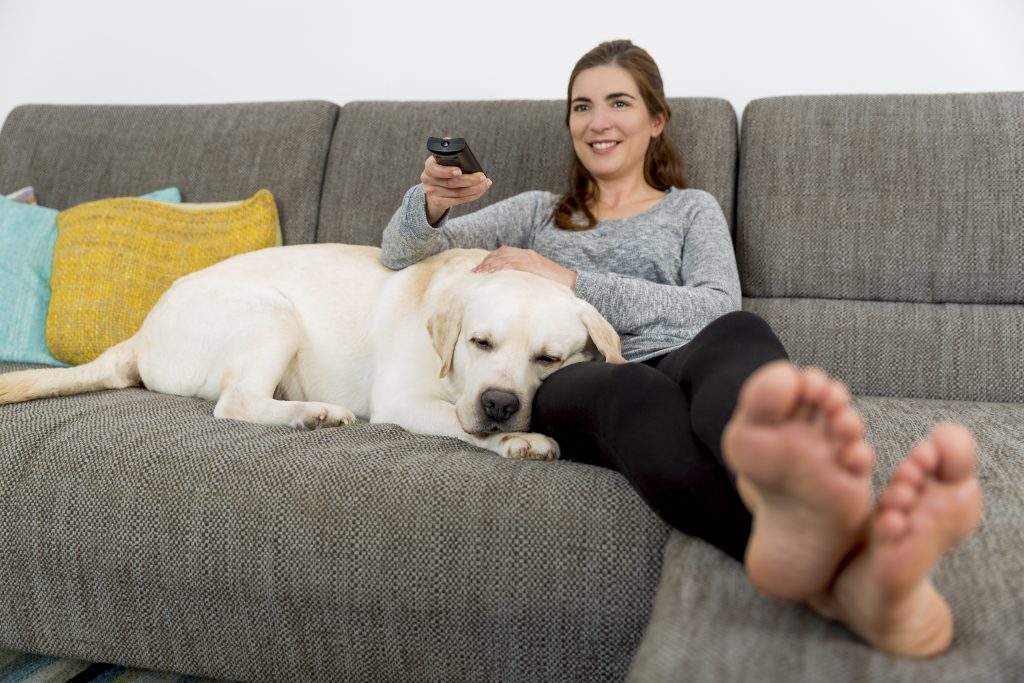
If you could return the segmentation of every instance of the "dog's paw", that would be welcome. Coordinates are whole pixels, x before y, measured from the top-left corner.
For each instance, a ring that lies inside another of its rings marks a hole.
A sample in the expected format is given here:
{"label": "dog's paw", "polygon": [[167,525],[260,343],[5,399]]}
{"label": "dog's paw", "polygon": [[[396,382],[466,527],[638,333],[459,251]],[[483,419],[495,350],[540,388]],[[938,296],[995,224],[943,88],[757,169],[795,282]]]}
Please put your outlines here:
{"label": "dog's paw", "polygon": [[501,456],[512,459],[539,460],[555,460],[559,458],[559,448],[557,443],[552,439],[537,433],[517,433],[513,432],[495,436],[496,441],[494,449]]}
{"label": "dog's paw", "polygon": [[324,403],[309,402],[304,405],[303,413],[298,420],[296,426],[312,430],[319,428],[334,427],[342,425],[348,425],[354,422],[355,418],[352,412],[343,406]]}

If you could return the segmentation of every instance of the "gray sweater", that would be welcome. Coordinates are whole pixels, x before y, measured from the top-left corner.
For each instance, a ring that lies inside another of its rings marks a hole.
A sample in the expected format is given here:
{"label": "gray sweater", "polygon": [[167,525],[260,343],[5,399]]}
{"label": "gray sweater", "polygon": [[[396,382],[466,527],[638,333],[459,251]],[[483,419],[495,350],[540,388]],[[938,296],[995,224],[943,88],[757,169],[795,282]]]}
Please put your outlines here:
{"label": "gray sweater", "polygon": [[503,245],[531,249],[577,273],[576,295],[592,304],[612,324],[622,339],[623,355],[632,362],[652,357],[684,345],[712,320],[741,306],[740,283],[728,225],[717,202],[709,193],[697,190],[670,189],[665,198],[648,211],[628,218],[600,221],[588,231],[565,231],[556,227],[551,215],[558,196],[542,191],[524,192],[461,217],[443,217],[435,228],[427,222],[422,184],[411,188],[383,233],[381,257],[385,266],[398,270],[448,248],[480,248],[493,250]]}

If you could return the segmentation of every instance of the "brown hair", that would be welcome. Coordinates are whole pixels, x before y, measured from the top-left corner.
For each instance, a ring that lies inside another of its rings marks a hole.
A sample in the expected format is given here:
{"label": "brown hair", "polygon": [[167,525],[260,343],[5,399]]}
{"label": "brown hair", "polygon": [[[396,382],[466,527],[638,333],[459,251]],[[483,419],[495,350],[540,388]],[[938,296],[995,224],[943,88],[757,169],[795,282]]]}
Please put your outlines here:
{"label": "brown hair", "polygon": [[[628,40],[616,40],[602,43],[583,56],[576,64],[569,79],[565,121],[568,128],[571,112],[572,89],[576,78],[584,70],[603,65],[616,65],[628,71],[636,83],[646,107],[651,116],[663,113],[666,119],[666,127],[658,137],[653,138],[647,149],[644,162],[644,175],[647,183],[660,191],[671,187],[686,188],[686,183],[682,155],[669,138],[667,125],[671,112],[663,91],[663,83],[657,65],[648,53]],[[568,173],[569,191],[561,197],[554,210],[554,220],[557,227],[568,230],[585,230],[593,227],[597,221],[590,208],[598,199],[599,190],[592,176],[572,149]],[[583,225],[573,219],[582,213],[587,223]]]}

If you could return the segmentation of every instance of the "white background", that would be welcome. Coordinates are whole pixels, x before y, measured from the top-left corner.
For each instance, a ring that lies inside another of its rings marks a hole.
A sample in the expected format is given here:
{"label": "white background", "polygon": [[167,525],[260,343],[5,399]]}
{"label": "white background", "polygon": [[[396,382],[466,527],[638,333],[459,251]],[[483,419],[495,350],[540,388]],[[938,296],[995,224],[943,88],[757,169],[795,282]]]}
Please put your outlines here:
{"label": "white background", "polygon": [[562,98],[575,59],[604,39],[629,38],[649,51],[661,67],[668,96],[715,96],[730,99],[738,113],[752,98],[788,94],[952,92],[1024,90],[1024,0],[845,0],[714,1],[604,0],[566,2],[531,0],[441,2],[400,0],[357,3],[304,0],[176,0],[158,3],[141,0],[0,0],[0,119],[20,103],[182,103],[325,99],[341,104],[352,100]]}

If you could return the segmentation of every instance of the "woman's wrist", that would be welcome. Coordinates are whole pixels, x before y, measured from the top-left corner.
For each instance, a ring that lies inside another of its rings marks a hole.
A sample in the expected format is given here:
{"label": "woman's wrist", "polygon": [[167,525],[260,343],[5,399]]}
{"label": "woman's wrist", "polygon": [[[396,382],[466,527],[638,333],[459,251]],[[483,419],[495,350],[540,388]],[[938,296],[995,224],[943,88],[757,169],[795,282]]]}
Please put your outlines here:
{"label": "woman's wrist", "polygon": [[436,227],[450,207],[444,206],[439,207],[435,206],[432,206],[430,199],[425,196],[425,211],[427,220],[431,227]]}

